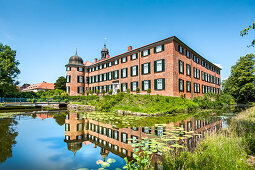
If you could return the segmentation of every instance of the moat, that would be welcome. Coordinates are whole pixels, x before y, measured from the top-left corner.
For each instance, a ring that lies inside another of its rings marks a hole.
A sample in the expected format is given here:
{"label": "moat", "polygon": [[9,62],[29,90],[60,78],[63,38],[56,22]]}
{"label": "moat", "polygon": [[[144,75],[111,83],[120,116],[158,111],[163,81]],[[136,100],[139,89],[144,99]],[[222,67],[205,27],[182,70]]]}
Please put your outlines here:
{"label": "moat", "polygon": [[[177,118],[176,121],[169,121],[174,119],[170,119],[166,117],[156,118],[147,118],[139,119],[131,117],[118,122],[111,120],[111,115],[108,120],[105,115],[102,115],[102,119],[98,119],[89,113],[80,113],[64,111],[51,111],[47,112],[35,111],[30,113],[22,114],[0,119],[0,169],[78,169],[82,168],[95,169],[102,167],[96,163],[100,160],[107,162],[110,157],[113,161],[107,169],[111,169],[122,168],[125,164],[125,157],[132,159],[134,153],[132,148],[128,143],[128,138],[137,139],[142,139],[150,135],[161,136],[172,125],[176,127],[182,127],[187,131],[194,131],[198,135],[186,140],[186,143],[189,148],[195,147],[200,140],[208,133],[215,132],[228,125],[228,117],[234,114],[230,112],[227,114],[213,112],[204,114],[197,114],[194,116],[187,116],[184,118]],[[156,169],[162,169],[164,168],[156,163],[161,159],[160,153],[153,158],[152,163]]]}

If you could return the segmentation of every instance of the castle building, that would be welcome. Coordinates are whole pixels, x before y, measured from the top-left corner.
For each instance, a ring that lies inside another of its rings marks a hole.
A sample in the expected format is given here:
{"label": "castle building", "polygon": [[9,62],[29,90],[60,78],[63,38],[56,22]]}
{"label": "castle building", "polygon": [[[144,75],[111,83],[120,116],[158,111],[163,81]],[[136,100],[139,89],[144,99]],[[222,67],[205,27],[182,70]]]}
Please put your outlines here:
{"label": "castle building", "polygon": [[67,81],[66,86],[67,92],[71,95],[80,95],[89,90],[94,92],[98,90],[107,92],[112,90],[114,94],[119,90],[123,92],[130,88],[131,93],[136,93],[136,89],[139,88],[141,94],[146,94],[148,89],[150,89],[152,94],[156,94],[168,96],[182,96],[189,98],[201,96],[205,93],[220,93],[221,85],[221,77],[220,73],[221,69],[217,66],[204,58],[176,37],[173,36],[162,40],[134,49],[130,46],[128,47],[128,51],[112,57],[109,56],[109,51],[105,45],[101,52],[101,59],[99,60],[95,59],[94,63],[87,61],[83,64],[83,59],[76,53],[74,56],[70,57],[69,62],[66,66],[66,77]]}

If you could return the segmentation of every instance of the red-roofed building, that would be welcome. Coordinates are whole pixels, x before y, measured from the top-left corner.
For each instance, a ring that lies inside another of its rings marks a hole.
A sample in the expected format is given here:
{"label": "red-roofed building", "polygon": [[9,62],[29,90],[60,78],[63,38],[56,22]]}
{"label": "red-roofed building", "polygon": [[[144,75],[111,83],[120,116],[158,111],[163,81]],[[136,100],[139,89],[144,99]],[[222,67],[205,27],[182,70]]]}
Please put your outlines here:
{"label": "red-roofed building", "polygon": [[31,85],[21,91],[23,92],[27,92],[31,91],[35,92],[42,91],[50,90],[54,89],[54,83],[51,83],[44,82],[40,83]]}

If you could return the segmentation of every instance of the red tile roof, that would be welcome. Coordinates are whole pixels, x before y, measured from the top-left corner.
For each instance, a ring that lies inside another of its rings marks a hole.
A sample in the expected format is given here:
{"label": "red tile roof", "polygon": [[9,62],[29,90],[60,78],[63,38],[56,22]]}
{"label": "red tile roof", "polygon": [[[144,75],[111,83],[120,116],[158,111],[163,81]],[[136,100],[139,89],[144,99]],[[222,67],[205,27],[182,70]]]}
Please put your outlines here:
{"label": "red tile roof", "polygon": [[54,89],[54,83],[51,83],[44,82],[40,83],[31,85],[24,89],[22,90],[25,91],[35,89],[46,89],[50,90]]}

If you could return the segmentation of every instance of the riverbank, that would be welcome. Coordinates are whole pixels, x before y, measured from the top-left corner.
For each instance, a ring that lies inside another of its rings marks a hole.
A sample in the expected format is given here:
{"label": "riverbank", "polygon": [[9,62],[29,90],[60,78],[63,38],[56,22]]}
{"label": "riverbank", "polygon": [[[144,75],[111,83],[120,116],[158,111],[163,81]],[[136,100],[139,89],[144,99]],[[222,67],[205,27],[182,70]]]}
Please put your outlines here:
{"label": "riverbank", "polygon": [[219,133],[208,136],[200,143],[194,151],[185,150],[177,153],[169,152],[164,152],[164,169],[251,169],[255,168],[254,156],[255,154],[255,106],[254,106],[242,112],[231,120],[230,127],[222,130]]}
{"label": "riverbank", "polygon": [[84,99],[78,102],[74,102],[73,104],[89,105],[94,106],[95,106],[96,110],[106,112],[113,112],[117,113],[119,110],[124,111],[128,111],[138,113],[156,114],[157,113],[169,113],[186,112],[194,110],[198,107],[198,104],[190,100],[184,98],[176,97],[165,96],[153,95],[137,95],[121,93],[116,94],[118,95],[107,95],[100,98],[96,98],[93,100],[84,100]]}

